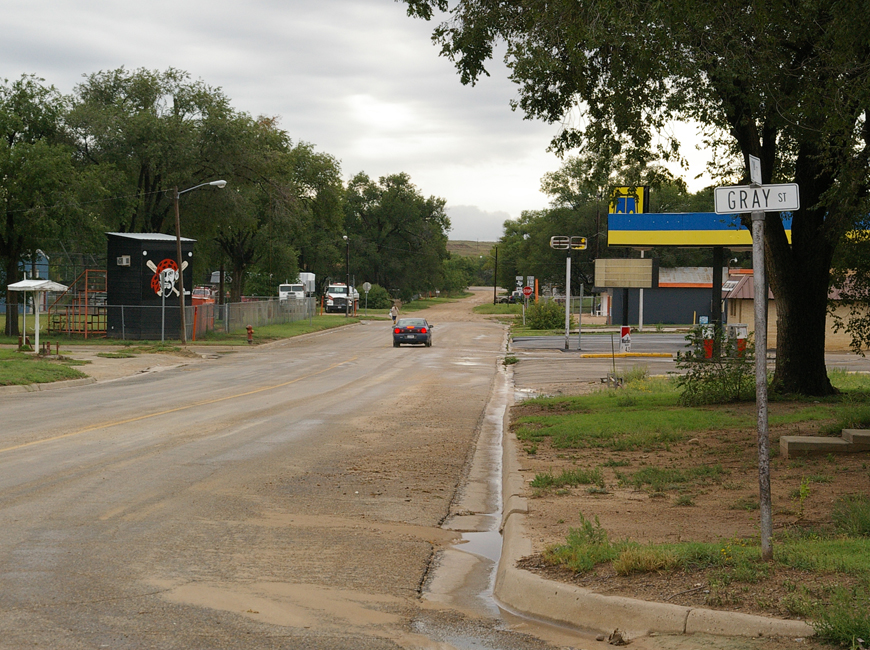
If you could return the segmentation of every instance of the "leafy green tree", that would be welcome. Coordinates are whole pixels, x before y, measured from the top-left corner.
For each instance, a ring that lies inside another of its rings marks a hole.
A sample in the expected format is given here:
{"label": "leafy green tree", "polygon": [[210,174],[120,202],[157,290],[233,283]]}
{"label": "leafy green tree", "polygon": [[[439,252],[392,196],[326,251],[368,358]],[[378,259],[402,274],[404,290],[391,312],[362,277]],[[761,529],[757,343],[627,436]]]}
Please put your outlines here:
{"label": "leafy green tree", "polygon": [[[417,292],[434,290],[439,286],[443,260],[447,257],[446,242],[450,223],[444,209],[445,199],[433,197],[425,198],[405,173],[386,176],[374,181],[361,171],[349,182],[346,192],[346,226],[350,243],[351,272],[358,280],[362,278],[385,287],[392,293],[405,300]],[[336,277],[343,277],[343,267],[336,270]]]}
{"label": "leafy green tree", "polygon": [[118,69],[90,74],[75,88],[73,105],[66,120],[76,136],[82,161],[101,168],[109,200],[104,205],[104,219],[110,227],[121,232],[171,232],[174,226],[173,187],[195,185],[214,171],[215,163],[203,155],[217,139],[208,128],[232,114],[228,99],[221,92],[198,81],[190,81],[188,73],[170,68],[166,72]]}
{"label": "leafy green tree", "polygon": [[203,190],[183,195],[182,232],[200,241],[193,268],[196,278],[224,264],[232,277],[231,299],[238,300],[244,292],[248,274],[255,273],[259,284],[274,284],[296,276],[299,267],[321,274],[340,259],[337,247],[328,243],[341,231],[343,190],[337,160],[305,143],[294,143],[273,117],[253,117],[233,110],[227,97],[219,90],[190,79],[187,73],[170,68],[164,72],[120,69],[90,75],[76,89],[75,102],[68,119],[75,132],[82,160],[101,170],[107,192],[114,198],[105,204],[104,219],[112,230],[174,233],[173,191],[220,178],[229,182],[226,191]]}
{"label": "leafy green tree", "polygon": [[[63,125],[65,99],[52,87],[46,86],[42,80],[32,76],[24,76],[18,81],[0,83],[0,235],[0,259],[7,284],[20,280],[19,263],[40,247],[47,248],[45,242],[70,233],[73,228],[83,233],[93,229],[97,223],[78,205],[86,184],[85,177],[74,165],[73,147]],[[19,322],[14,316],[19,293],[6,291],[7,314],[5,335],[15,336],[19,334]]]}
{"label": "leafy green tree", "polygon": [[790,242],[778,213],[765,215],[766,249],[771,287],[777,300],[777,359],[773,385],[776,390],[813,395],[832,393],[824,362],[825,316],[832,258],[844,235],[856,225],[856,215],[866,214],[870,167],[870,68],[866,65],[870,52],[864,25],[853,17],[865,14],[864,0],[753,3],[740,0],[713,3],[694,0],[635,4],[606,0],[523,0],[509,4],[480,0],[406,0],[409,14],[431,20],[434,9],[451,13],[450,20],[436,27],[433,37],[456,65],[463,83],[477,82],[500,40],[506,44],[505,59],[520,93],[514,105],[531,118],[569,125],[552,142],[557,152],[579,147],[603,157],[622,155],[629,161],[647,160],[650,155],[679,160],[680,144],[666,128],[674,120],[691,119],[703,126],[705,144],[717,154],[715,170],[723,182],[746,180],[749,154],[760,158],[763,183],[794,181],[800,185],[801,209],[793,214]]}

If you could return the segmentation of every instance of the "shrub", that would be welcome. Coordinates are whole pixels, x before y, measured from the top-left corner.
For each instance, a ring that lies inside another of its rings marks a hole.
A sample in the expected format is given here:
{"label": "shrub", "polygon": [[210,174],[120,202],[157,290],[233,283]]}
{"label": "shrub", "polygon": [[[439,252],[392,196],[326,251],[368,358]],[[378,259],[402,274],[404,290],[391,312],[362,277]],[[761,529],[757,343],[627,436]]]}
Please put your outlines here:
{"label": "shrub", "polygon": [[554,301],[540,301],[531,303],[526,311],[526,323],[531,329],[542,330],[556,329],[564,325],[565,315],[565,311],[564,306]]}
{"label": "shrub", "polygon": [[[754,357],[754,347],[751,338],[746,340],[744,349],[738,349],[738,340],[725,338],[723,329],[719,326],[700,326],[692,329],[686,337],[688,352],[678,354],[675,364],[678,369],[685,370],[685,374],[677,378],[677,384],[683,389],[679,401],[685,405],[716,404],[734,402],[753,398],[755,390]],[[712,332],[712,339],[704,335]]]}
{"label": "shrub", "polygon": [[360,307],[367,307],[373,309],[388,309],[392,306],[393,301],[388,292],[385,288],[377,284],[373,284],[371,290],[369,291],[366,304],[366,296],[361,286],[357,288],[360,294]]}

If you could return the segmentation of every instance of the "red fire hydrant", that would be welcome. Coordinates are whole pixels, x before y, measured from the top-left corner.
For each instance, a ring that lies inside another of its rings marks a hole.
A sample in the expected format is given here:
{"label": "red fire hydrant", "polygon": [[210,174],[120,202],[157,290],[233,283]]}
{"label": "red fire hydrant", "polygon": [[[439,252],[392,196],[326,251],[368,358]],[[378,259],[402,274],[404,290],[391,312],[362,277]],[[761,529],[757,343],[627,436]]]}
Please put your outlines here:
{"label": "red fire hydrant", "polygon": [[252,344],[253,342],[253,335],[254,331],[252,326],[249,325],[246,327],[247,331],[247,338],[248,344]]}

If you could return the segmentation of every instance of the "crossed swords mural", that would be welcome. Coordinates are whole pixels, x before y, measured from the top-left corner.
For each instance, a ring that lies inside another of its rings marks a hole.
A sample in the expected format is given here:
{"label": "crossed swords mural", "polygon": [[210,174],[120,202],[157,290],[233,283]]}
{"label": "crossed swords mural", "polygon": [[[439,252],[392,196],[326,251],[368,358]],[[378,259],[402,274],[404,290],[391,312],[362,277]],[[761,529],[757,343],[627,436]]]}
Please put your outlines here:
{"label": "crossed swords mural", "polygon": [[[154,273],[151,282],[151,287],[157,295],[164,297],[168,297],[173,293],[177,296],[181,295],[175,285],[178,280],[180,275],[176,261],[171,259],[165,259],[158,264],[154,264],[150,259],[145,263]],[[182,273],[188,266],[188,261],[183,261],[181,269]]]}

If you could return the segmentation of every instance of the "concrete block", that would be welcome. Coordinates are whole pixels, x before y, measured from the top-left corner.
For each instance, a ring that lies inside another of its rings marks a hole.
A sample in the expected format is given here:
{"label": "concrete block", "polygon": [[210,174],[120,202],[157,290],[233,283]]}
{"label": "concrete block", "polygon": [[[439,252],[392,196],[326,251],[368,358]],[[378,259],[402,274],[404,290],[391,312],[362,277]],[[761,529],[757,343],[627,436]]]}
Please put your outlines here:
{"label": "concrete block", "polygon": [[782,436],[780,439],[780,449],[781,455],[785,458],[789,458],[794,456],[849,452],[849,443],[841,438],[812,436]]}
{"label": "concrete block", "polygon": [[843,429],[841,434],[844,439],[853,445],[861,447],[861,450],[870,450],[870,430],[864,429]]}

